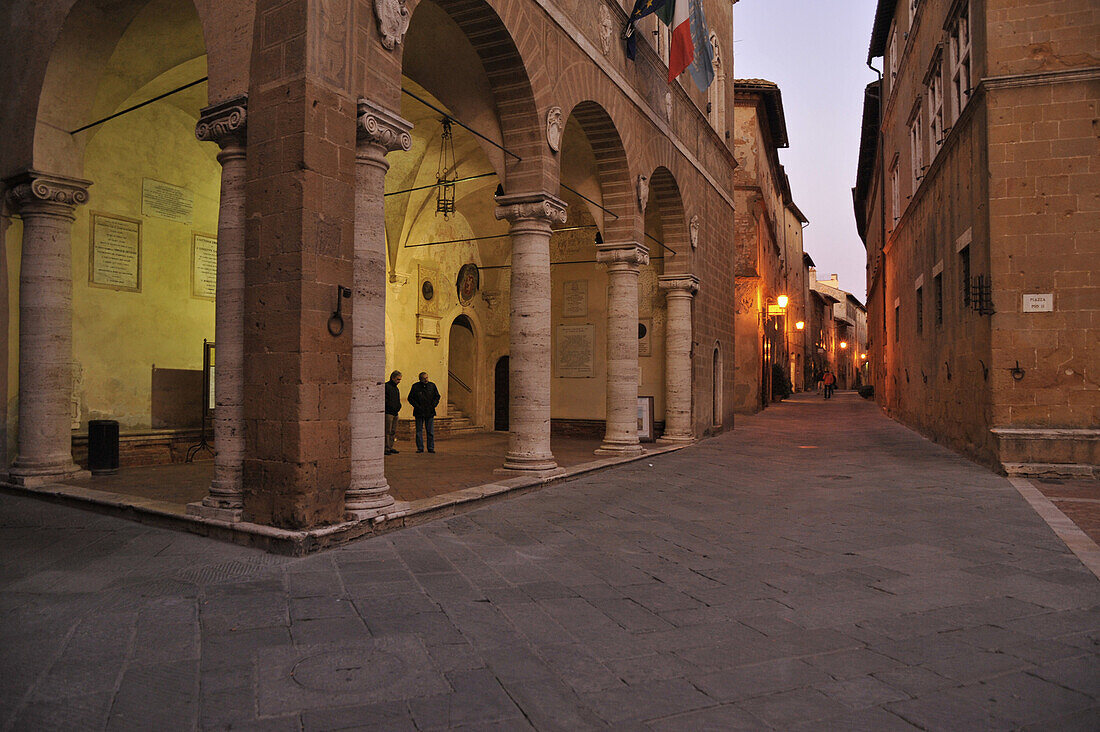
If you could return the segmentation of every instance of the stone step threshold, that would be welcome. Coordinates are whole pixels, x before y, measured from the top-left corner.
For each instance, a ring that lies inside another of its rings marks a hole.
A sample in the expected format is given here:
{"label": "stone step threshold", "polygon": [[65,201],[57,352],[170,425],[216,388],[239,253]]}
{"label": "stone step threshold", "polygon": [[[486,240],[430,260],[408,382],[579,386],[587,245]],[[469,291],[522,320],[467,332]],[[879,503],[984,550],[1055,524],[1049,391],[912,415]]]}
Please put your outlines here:
{"label": "stone step threshold", "polygon": [[29,496],[122,517],[150,525],[184,531],[231,543],[258,548],[280,555],[302,556],[338,546],[357,539],[381,534],[473,510],[505,497],[537,490],[546,485],[682,449],[693,443],[648,445],[641,454],[628,456],[608,456],[545,474],[521,475],[410,502],[397,502],[388,512],[372,518],[352,520],[308,530],[289,530],[247,522],[231,522],[187,514],[185,505],[60,483],[26,486],[0,481],[0,489],[11,494]]}

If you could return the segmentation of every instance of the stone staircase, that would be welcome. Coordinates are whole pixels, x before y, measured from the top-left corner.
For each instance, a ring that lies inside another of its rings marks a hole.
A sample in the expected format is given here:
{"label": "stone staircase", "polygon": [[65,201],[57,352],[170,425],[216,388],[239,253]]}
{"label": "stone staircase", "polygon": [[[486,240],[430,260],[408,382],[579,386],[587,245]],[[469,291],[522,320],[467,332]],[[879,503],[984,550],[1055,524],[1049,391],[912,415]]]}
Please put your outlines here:
{"label": "stone staircase", "polygon": [[[478,433],[484,431],[483,427],[479,426],[452,401],[448,401],[445,416],[437,416],[435,420],[435,434],[437,438],[444,438],[466,434]],[[410,440],[414,438],[415,425],[410,413],[410,418],[399,420],[397,435],[398,440]]]}

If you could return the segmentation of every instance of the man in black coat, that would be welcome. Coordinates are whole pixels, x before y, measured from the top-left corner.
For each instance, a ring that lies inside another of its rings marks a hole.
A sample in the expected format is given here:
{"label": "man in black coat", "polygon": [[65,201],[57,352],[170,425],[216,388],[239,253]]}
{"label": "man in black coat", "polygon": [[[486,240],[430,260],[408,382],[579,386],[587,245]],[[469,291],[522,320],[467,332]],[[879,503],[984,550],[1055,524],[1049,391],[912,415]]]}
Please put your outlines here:
{"label": "man in black coat", "polygon": [[394,370],[385,385],[385,455],[399,453],[394,447],[398,422],[398,415],[402,406],[400,394],[398,387],[402,377],[402,372]]}
{"label": "man in black coat", "polygon": [[415,421],[415,428],[417,452],[421,454],[424,450],[424,433],[426,432],[428,453],[434,453],[434,419],[436,407],[440,400],[440,394],[435,384],[430,381],[426,372],[420,372],[418,383],[414,384],[410,390],[408,400],[413,407],[413,414]]}

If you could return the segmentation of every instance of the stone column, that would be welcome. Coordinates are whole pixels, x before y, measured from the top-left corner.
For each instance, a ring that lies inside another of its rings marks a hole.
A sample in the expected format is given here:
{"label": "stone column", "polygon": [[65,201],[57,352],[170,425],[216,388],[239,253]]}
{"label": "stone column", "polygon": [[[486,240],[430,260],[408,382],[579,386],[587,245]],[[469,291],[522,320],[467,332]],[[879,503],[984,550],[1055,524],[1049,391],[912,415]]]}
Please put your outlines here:
{"label": "stone column", "polygon": [[558,469],[550,448],[551,284],[549,245],[552,222],[566,222],[566,203],[547,193],[497,195],[496,218],[509,220],[512,245],[510,300],[509,411],[509,446],[503,466],[506,471],[543,472]]}
{"label": "stone column", "polygon": [[244,455],[243,412],[244,390],[243,370],[244,356],[244,265],[247,96],[241,96],[203,109],[196,129],[197,140],[217,143],[222,148],[217,157],[222,166],[218,231],[215,315],[215,349],[214,472],[209,494],[202,502],[188,505],[187,513],[229,521],[241,521],[243,503],[242,480],[242,463]]}
{"label": "stone column", "polygon": [[345,498],[345,508],[360,518],[368,518],[379,514],[394,503],[384,472],[384,408],[385,358],[386,250],[384,185],[388,165],[386,153],[396,150],[408,151],[411,145],[411,123],[367,100],[361,99],[358,104],[356,167],[353,292],[352,299],[352,394],[349,418],[351,439],[351,479]]}
{"label": "stone column", "polygon": [[666,378],[665,429],[660,442],[673,443],[690,442],[694,440],[692,425],[692,298],[698,290],[699,281],[696,276],[688,274],[671,274],[659,276],[659,287],[666,292],[667,313],[665,346],[666,352]]}
{"label": "stone column", "polygon": [[72,459],[71,441],[72,347],[72,296],[71,232],[76,206],[87,202],[90,182],[29,171],[7,181],[10,202],[22,219],[23,228],[19,299],[19,401],[18,454],[8,476],[12,483],[24,485],[35,485],[70,477],[81,472]]}
{"label": "stone column", "polygon": [[602,445],[596,450],[596,454],[635,455],[643,451],[638,439],[637,406],[639,373],[638,350],[639,297],[638,293],[639,267],[649,263],[649,250],[636,242],[598,244],[596,258],[608,270],[607,319],[606,429]]}

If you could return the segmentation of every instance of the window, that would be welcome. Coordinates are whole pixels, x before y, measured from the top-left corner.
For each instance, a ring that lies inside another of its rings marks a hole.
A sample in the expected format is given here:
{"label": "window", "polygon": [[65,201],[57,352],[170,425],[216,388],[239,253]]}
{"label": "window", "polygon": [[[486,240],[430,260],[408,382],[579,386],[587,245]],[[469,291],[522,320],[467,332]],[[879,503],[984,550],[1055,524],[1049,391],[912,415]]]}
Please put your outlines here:
{"label": "window", "polygon": [[942,274],[938,274],[933,277],[934,293],[935,323],[937,329],[943,325],[943,299]]}
{"label": "window", "polygon": [[712,33],[710,38],[713,54],[713,66],[715,77],[708,90],[707,112],[710,123],[720,136],[724,136],[726,132],[725,118],[726,114],[725,89],[725,80],[723,62],[717,35]]}
{"label": "window", "polygon": [[894,341],[897,342],[899,341],[900,333],[900,305],[896,303],[894,309]]}
{"label": "window", "polygon": [[960,277],[961,293],[964,306],[970,306],[970,275],[971,267],[969,245],[959,250]]}
{"label": "window", "polygon": [[899,173],[896,160],[891,170],[891,209],[893,224],[897,222],[900,216],[899,193]]}
{"label": "window", "polygon": [[923,159],[923,133],[922,112],[918,104],[911,121],[909,129],[911,161],[911,192],[915,193],[923,177],[924,170]]}
{"label": "window", "polygon": [[897,63],[897,36],[896,27],[891,29],[889,43],[889,86],[892,92],[896,77]]}
{"label": "window", "polygon": [[921,0],[909,0],[908,6],[909,18],[909,27],[912,31],[913,24],[920,1]]}
{"label": "window", "polygon": [[942,75],[941,63],[937,60],[928,79],[927,100],[929,115],[929,136],[930,160],[934,159],[943,142],[945,136],[943,102]]}
{"label": "window", "polygon": [[916,298],[915,306],[916,324],[916,331],[919,335],[923,333],[923,287],[918,287],[915,294]]}
{"label": "window", "polygon": [[971,41],[969,27],[969,3],[963,3],[957,15],[949,26],[949,51],[952,116],[952,122],[956,121],[968,102],[971,92]]}

